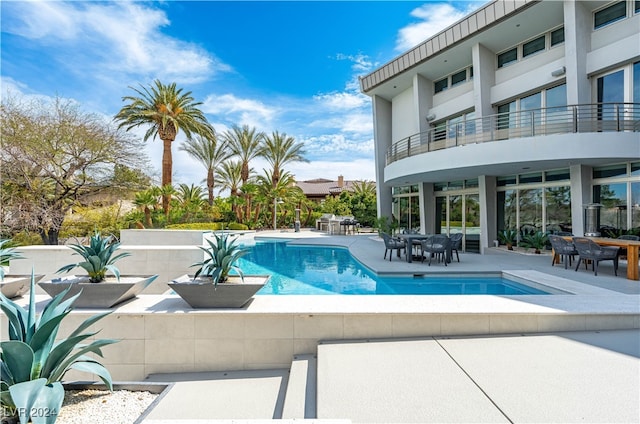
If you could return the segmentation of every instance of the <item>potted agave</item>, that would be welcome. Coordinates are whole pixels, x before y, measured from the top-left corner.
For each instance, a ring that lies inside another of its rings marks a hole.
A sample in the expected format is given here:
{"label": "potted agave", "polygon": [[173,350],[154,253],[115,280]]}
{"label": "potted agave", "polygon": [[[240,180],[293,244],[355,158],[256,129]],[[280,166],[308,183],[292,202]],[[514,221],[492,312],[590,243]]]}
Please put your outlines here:
{"label": "potted agave", "polygon": [[[200,267],[193,276],[184,275],[173,280],[169,285],[175,292],[193,308],[239,308],[248,303],[256,292],[262,288],[268,279],[268,276],[245,276],[236,265],[236,261],[247,253],[237,243],[236,239],[230,240],[228,234],[214,235],[214,240],[206,239],[208,246],[200,247],[205,253],[205,259],[192,265]],[[238,275],[229,275],[232,270]]]}
{"label": "potted agave", "polygon": [[[4,265],[8,265],[11,260],[20,259],[24,259],[24,257],[13,248],[7,246],[12,241],[9,239],[0,239],[0,292],[9,299],[21,296],[29,290],[29,283],[31,276],[27,275],[16,275],[6,274]],[[43,278],[42,274],[34,276],[36,282]]]}
{"label": "potted agave", "polygon": [[[65,299],[82,292],[74,305],[79,308],[109,308],[136,296],[157,278],[157,275],[149,276],[121,276],[119,270],[114,264],[118,260],[131,255],[126,252],[115,254],[120,247],[120,243],[115,241],[112,236],[104,237],[97,230],[89,241],[89,247],[79,244],[69,245],[71,249],[75,251],[74,255],[79,255],[84,259],[82,262],[66,265],[60,268],[57,273],[68,272],[77,267],[83,268],[89,274],[85,276],[73,275],[38,283],[52,297],[71,287]],[[112,276],[107,276],[107,272],[111,272]]]}
{"label": "potted agave", "polygon": [[14,424],[31,422],[36,423],[54,423],[63,403],[64,389],[62,382],[66,372],[71,369],[96,375],[101,379],[109,390],[113,389],[111,375],[96,357],[89,357],[90,352],[101,357],[103,347],[118,342],[112,339],[92,339],[97,331],[85,331],[89,327],[112,312],[110,311],[100,313],[88,318],[66,337],[54,343],[63,320],[74,309],[74,302],[78,300],[78,294],[64,301],[69,289],[54,297],[44,308],[40,314],[36,314],[36,300],[34,291],[35,279],[33,274],[30,278],[30,297],[28,307],[25,308],[13,302],[0,293],[0,308],[6,317],[8,325],[8,339],[0,342],[0,368],[2,372],[2,379],[0,383],[0,422]]}

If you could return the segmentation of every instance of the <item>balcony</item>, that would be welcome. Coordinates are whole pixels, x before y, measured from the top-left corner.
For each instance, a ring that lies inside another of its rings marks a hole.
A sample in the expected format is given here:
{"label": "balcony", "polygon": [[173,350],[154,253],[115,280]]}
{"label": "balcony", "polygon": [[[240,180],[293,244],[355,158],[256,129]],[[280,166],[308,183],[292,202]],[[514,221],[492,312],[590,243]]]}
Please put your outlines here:
{"label": "balcony", "polygon": [[498,114],[467,121],[440,126],[402,139],[388,148],[386,154],[386,165],[408,157],[458,146],[521,138],[574,133],[623,132],[640,132],[640,103],[600,103],[594,104],[574,105]]}

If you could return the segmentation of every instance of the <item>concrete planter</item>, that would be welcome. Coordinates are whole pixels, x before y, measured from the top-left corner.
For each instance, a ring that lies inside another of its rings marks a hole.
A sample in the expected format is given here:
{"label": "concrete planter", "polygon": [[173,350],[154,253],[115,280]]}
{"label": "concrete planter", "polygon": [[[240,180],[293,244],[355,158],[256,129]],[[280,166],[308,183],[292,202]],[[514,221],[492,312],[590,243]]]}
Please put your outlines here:
{"label": "concrete planter", "polygon": [[192,276],[184,275],[172,281],[169,285],[175,292],[193,308],[240,308],[247,304],[257,292],[265,285],[270,276],[245,276],[243,283],[239,277],[229,277],[229,281],[216,285],[212,284],[210,279],[200,277],[194,281]]}
{"label": "concrete planter", "polygon": [[135,297],[158,277],[157,275],[140,277],[136,276],[121,276],[120,281],[116,281],[115,277],[109,277],[105,281],[98,283],[90,283],[88,276],[71,276],[61,278],[39,283],[39,286],[48,294],[53,297],[60,293],[68,287],[72,285],[72,289],[67,293],[64,300],[78,293],[82,288],[82,293],[73,306],[77,308],[109,308]]}
{"label": "concrete planter", "polygon": [[[5,275],[4,280],[0,284],[0,289],[3,295],[10,299],[20,296],[28,292],[30,287],[31,275]],[[35,283],[39,281],[44,277],[44,274],[39,274],[34,276]]]}

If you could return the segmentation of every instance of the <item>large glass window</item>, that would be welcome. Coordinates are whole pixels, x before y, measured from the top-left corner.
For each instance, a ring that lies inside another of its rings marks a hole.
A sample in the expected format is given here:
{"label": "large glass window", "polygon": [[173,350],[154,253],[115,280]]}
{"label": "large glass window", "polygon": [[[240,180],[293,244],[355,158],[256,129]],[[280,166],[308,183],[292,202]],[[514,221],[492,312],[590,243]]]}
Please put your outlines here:
{"label": "large glass window", "polygon": [[497,192],[498,210],[498,230],[516,230],[518,225],[517,222],[517,211],[518,207],[517,198],[517,190],[511,189],[508,190]]}
{"label": "large glass window", "polygon": [[546,224],[546,230],[551,233],[566,232],[572,233],[570,190],[570,186],[563,186],[559,187],[549,187],[545,189]]}
{"label": "large glass window", "polygon": [[541,117],[539,109],[541,108],[542,101],[541,92],[539,92],[532,95],[525,97],[520,100],[520,111],[534,111],[530,113],[523,113],[519,116],[521,116],[520,125],[524,127],[530,127],[532,124],[532,119],[535,125],[540,125],[540,121]]}
{"label": "large glass window", "polygon": [[567,104],[566,83],[558,86],[546,90],[546,108],[565,107]]}
{"label": "large glass window", "polygon": [[635,231],[636,234],[640,234],[640,182],[631,182],[631,193],[632,221],[631,226]]}
{"label": "large glass window", "polygon": [[452,75],[451,78],[451,86],[453,86],[466,81],[466,75],[467,71],[466,69]]}
{"label": "large glass window", "polygon": [[529,233],[543,230],[542,225],[542,189],[535,188],[537,189],[521,189],[519,192],[519,211],[520,231],[523,233]]}
{"label": "large glass window", "polygon": [[633,64],[633,102],[638,103],[640,103],[640,62],[637,62]]}
{"label": "large glass window", "polygon": [[615,183],[611,184],[601,184],[593,186],[593,196],[594,202],[599,203],[603,205],[600,212],[600,232],[605,236],[612,236],[616,237],[619,232],[627,229],[627,192],[627,183]]}
{"label": "large glass window", "polygon": [[594,14],[594,29],[597,29],[609,24],[620,20],[626,17],[626,1],[620,1],[599,11]]}

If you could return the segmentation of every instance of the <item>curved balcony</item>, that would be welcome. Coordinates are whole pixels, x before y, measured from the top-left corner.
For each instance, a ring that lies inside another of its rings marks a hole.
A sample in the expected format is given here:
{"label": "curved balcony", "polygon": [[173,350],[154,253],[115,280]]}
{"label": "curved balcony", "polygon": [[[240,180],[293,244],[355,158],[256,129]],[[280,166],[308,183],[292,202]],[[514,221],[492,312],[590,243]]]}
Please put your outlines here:
{"label": "curved balcony", "polygon": [[439,126],[428,131],[412,135],[399,141],[388,148],[386,154],[386,165],[411,156],[468,144],[484,143],[502,140],[551,135],[575,133],[622,132],[640,132],[640,103],[598,103],[538,109],[493,115],[462,122]]}

